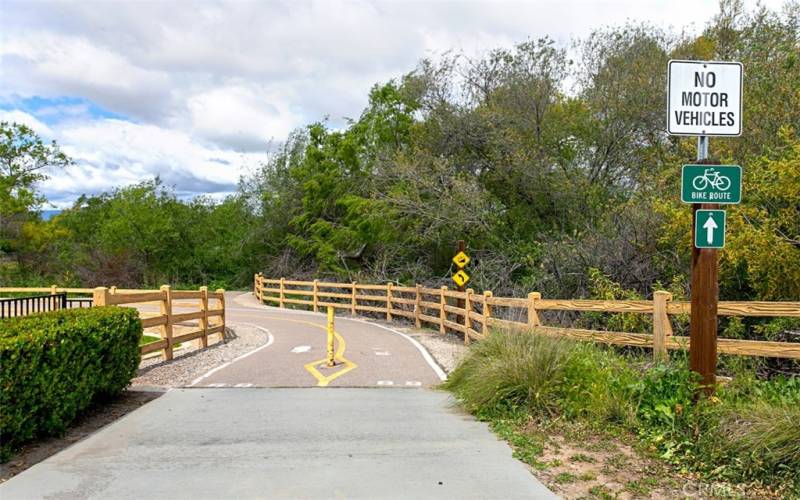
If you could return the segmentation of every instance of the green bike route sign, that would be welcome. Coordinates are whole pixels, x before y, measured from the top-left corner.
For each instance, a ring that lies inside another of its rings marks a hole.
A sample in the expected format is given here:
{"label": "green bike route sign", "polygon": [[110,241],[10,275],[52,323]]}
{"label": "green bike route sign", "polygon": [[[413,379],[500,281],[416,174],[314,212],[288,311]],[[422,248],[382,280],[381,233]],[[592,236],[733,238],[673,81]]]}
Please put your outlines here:
{"label": "green bike route sign", "polygon": [[702,209],[696,211],[694,244],[696,248],[723,248],[725,242],[726,218],[726,214],[725,210],[708,210]]}
{"label": "green bike route sign", "polygon": [[684,165],[682,170],[681,199],[683,203],[704,203],[737,204],[741,202],[742,184],[742,168],[737,165]]}

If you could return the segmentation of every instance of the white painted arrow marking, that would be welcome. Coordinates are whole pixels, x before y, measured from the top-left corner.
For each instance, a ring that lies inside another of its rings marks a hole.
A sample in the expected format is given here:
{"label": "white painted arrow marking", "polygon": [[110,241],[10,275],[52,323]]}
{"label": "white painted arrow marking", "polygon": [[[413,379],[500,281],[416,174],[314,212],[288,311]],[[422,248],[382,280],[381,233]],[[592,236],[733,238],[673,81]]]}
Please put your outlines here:
{"label": "white painted arrow marking", "polygon": [[713,219],[713,214],[709,213],[707,220],[702,227],[707,230],[707,242],[709,245],[713,243],[713,238],[714,230],[718,228],[718,226]]}
{"label": "white painted arrow marking", "polygon": [[292,353],[303,353],[308,352],[311,350],[311,346],[307,346],[303,345],[304,346],[297,346],[292,349],[291,350]]}

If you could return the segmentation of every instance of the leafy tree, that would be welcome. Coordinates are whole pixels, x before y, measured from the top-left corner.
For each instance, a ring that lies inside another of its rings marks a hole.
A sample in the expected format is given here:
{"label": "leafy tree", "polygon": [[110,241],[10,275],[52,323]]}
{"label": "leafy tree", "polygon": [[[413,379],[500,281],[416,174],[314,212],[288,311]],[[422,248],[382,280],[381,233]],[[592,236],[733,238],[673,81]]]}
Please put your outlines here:
{"label": "leafy tree", "polygon": [[11,252],[19,244],[18,240],[22,224],[26,221],[34,218],[44,199],[36,184],[47,179],[46,171],[50,168],[63,168],[71,162],[54,141],[47,145],[28,125],[0,122],[0,252]]}

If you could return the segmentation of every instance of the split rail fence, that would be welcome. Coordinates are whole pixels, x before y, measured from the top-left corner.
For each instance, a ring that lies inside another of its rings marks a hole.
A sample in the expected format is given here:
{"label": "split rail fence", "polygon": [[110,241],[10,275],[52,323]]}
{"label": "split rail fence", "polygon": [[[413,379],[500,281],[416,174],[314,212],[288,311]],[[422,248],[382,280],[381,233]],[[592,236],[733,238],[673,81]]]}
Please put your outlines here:
{"label": "split rail fence", "polygon": [[91,299],[87,298],[67,299],[70,307],[101,306],[134,306],[138,309],[143,328],[150,334],[157,335],[160,339],[141,346],[140,350],[142,355],[160,351],[163,358],[167,360],[173,359],[173,352],[177,344],[197,340],[203,348],[209,346],[209,336],[219,334],[218,341],[223,339],[225,328],[225,305],[224,290],[209,291],[204,285],[197,290],[172,290],[169,285],[164,285],[157,290],[119,289],[115,287],[79,288],[60,288],[55,285],[51,287],[35,288],[0,288],[0,294],[9,293],[38,293],[91,295]]}
{"label": "split rail fence", "polygon": [[[670,292],[656,291],[652,300],[577,300],[543,299],[539,292],[530,292],[526,298],[495,297],[491,291],[476,293],[471,289],[461,292],[442,287],[436,288],[399,286],[389,283],[385,285],[278,279],[265,278],[261,273],[254,277],[254,294],[260,302],[275,304],[282,308],[291,305],[308,306],[315,312],[326,306],[349,311],[353,316],[362,311],[379,314],[389,321],[399,316],[411,321],[420,329],[424,324],[437,326],[441,334],[454,330],[463,334],[465,343],[485,338],[492,327],[534,331],[544,334],[619,345],[652,348],[656,359],[666,359],[668,349],[688,349],[689,337],[674,336],[670,316],[690,314],[690,302],[673,301]],[[540,313],[546,311],[564,311],[610,313],[636,313],[652,315],[653,325],[651,334],[544,326]],[[800,343],[718,338],[718,352],[728,354],[800,359]],[[718,314],[722,316],[761,317],[800,317],[800,302],[719,302]],[[522,322],[509,318],[526,318]]]}

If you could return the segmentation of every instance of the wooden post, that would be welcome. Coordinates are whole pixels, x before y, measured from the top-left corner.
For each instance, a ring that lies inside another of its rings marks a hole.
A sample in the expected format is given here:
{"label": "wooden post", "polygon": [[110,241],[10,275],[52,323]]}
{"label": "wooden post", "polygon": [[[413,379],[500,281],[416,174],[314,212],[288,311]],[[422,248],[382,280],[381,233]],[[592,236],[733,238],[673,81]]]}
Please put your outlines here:
{"label": "wooden post", "polygon": [[672,298],[672,294],[665,291],[655,291],[653,299],[653,354],[655,362],[664,362],[668,360],[668,355],[666,345],[666,338],[672,334],[672,330],[667,310],[667,304]]}
{"label": "wooden post", "polygon": [[203,336],[201,339],[201,344],[203,348],[208,347],[208,286],[201,286],[199,290],[200,290],[200,305],[203,315],[200,319],[200,325],[203,330]]}
{"label": "wooden post", "polygon": [[356,298],[356,292],[357,282],[353,280],[352,285],[351,306],[351,316],[355,316],[356,314],[356,307],[357,303]]}
{"label": "wooden post", "polygon": [[318,279],[314,279],[313,281],[312,292],[312,302],[313,312],[318,312],[318,292],[319,288],[318,283],[319,283]]}
{"label": "wooden post", "polygon": [[253,293],[254,297],[259,298],[259,288],[258,284],[259,273],[255,273],[254,276],[254,284]]}
{"label": "wooden post", "polygon": [[446,332],[445,321],[447,317],[445,306],[447,302],[445,293],[448,289],[447,285],[440,288],[440,334],[445,334]]}
{"label": "wooden post", "polygon": [[421,321],[420,317],[421,311],[421,286],[418,282],[416,285],[416,291],[414,312],[415,328],[420,329],[421,327]]}
{"label": "wooden post", "polygon": [[690,369],[700,375],[701,379],[702,390],[709,395],[714,392],[716,382],[717,350],[717,334],[718,282],[717,249],[699,249],[694,247],[694,227],[698,209],[718,209],[718,204],[693,204],[692,240],[691,299],[690,338]]}
{"label": "wooden post", "polygon": [[484,291],[484,297],[483,312],[484,320],[482,324],[482,333],[484,337],[488,336],[489,332],[489,321],[491,317],[491,305],[489,304],[489,300],[492,296],[492,291]]}
{"label": "wooden post", "polygon": [[108,297],[109,295],[107,287],[96,287],[93,292],[93,306],[97,307],[106,306],[108,303]]}
{"label": "wooden post", "polygon": [[471,310],[471,296],[474,292],[472,288],[466,290],[466,297],[464,301],[464,309],[465,313],[464,315],[465,337],[465,344],[469,345],[471,340],[470,337],[471,320],[469,315]]}
{"label": "wooden post", "polygon": [[171,289],[170,285],[162,285],[160,289],[163,295],[163,297],[160,303],[160,311],[162,315],[166,316],[166,321],[161,327],[162,336],[160,337],[167,339],[167,345],[164,350],[164,356],[165,360],[173,360],[173,336],[172,313],[172,308]]}
{"label": "wooden post", "polygon": [[258,295],[259,303],[263,304],[264,301],[263,298],[264,278],[262,273],[258,273]]}
{"label": "wooden post", "polygon": [[219,316],[221,329],[220,334],[220,341],[225,340],[225,330],[226,318],[225,307],[226,309],[224,294],[225,290],[221,288],[220,289],[216,289],[215,293],[219,294],[218,304],[220,309],[222,310],[221,316]]}
{"label": "wooden post", "polygon": [[53,284],[52,286],[51,284],[51,295],[56,295],[57,293],[57,285]]}
{"label": "wooden post", "polygon": [[538,315],[536,308],[536,301],[541,299],[541,293],[537,292],[530,292],[528,295],[528,327],[532,329],[533,328],[541,325],[540,319]]}
{"label": "wooden post", "polygon": [[393,283],[389,282],[386,289],[387,291],[387,307],[386,318],[387,322],[392,322],[392,289]]}
{"label": "wooden post", "polygon": [[111,295],[116,295],[117,293],[117,286],[113,286],[109,288],[111,289],[109,290]]}
{"label": "wooden post", "polygon": [[285,279],[282,277],[280,278],[279,287],[279,306],[280,308],[284,308],[285,293],[285,287],[284,283]]}

